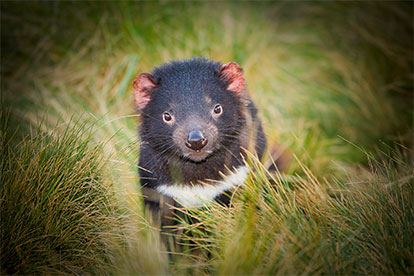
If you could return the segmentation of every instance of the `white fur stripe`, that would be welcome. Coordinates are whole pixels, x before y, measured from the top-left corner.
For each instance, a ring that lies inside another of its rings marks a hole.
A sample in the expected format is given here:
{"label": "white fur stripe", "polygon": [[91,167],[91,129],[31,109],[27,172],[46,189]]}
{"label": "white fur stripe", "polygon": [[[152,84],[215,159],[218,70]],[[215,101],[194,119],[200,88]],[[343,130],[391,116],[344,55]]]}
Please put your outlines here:
{"label": "white fur stripe", "polygon": [[227,191],[231,189],[235,186],[239,186],[243,185],[248,175],[249,169],[245,166],[241,166],[232,173],[224,178],[223,181],[217,182],[217,184],[209,184],[211,185],[203,184],[204,185],[197,184],[192,186],[186,185],[176,185],[178,184],[168,185],[164,184],[157,187],[158,191],[163,194],[174,198],[181,204],[186,207],[201,207],[205,203],[211,201],[223,192]]}

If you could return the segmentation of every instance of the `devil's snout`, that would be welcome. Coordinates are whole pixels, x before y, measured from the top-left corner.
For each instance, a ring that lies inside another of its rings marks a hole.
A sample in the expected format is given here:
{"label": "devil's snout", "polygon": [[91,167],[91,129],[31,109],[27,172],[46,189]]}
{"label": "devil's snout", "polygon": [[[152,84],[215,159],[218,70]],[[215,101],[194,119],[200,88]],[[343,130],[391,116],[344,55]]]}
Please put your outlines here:
{"label": "devil's snout", "polygon": [[208,141],[204,136],[202,132],[198,130],[191,130],[189,134],[187,140],[185,141],[185,145],[189,148],[193,150],[198,151],[200,150],[207,145]]}

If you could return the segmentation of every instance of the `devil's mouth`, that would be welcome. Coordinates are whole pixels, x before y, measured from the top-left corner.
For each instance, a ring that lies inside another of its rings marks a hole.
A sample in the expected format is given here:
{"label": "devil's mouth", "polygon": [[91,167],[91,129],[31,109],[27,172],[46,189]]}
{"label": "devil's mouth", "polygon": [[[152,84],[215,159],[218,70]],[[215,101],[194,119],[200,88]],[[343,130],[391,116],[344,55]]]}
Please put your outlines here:
{"label": "devil's mouth", "polygon": [[207,151],[196,150],[196,151],[191,152],[190,151],[189,156],[201,156],[208,155],[208,152]]}
{"label": "devil's mouth", "polygon": [[185,158],[195,162],[200,162],[206,159],[212,152],[213,151],[201,150],[196,150],[194,151],[186,152],[184,155]]}

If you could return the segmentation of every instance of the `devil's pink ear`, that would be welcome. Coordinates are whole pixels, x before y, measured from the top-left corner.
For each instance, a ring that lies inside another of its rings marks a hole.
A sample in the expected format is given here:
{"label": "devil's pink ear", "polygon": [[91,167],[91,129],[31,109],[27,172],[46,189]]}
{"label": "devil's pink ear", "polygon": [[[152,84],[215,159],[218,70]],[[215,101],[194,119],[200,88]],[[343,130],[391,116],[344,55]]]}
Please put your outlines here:
{"label": "devil's pink ear", "polygon": [[241,67],[235,62],[228,62],[230,63],[223,64],[220,69],[219,77],[227,83],[227,90],[234,91],[237,95],[241,95],[245,88],[245,81],[243,75],[243,71]]}
{"label": "devil's pink ear", "polygon": [[133,83],[134,91],[134,97],[136,106],[140,109],[143,110],[150,100],[151,92],[156,86],[154,79],[152,75],[148,73],[141,73],[143,74],[138,75],[134,81]]}

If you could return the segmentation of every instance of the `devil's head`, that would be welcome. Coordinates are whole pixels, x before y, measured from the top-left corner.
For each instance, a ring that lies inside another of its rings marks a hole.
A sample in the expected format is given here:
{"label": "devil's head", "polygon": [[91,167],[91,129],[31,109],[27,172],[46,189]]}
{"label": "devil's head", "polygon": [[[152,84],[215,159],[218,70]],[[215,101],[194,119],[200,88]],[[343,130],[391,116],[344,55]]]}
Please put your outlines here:
{"label": "devil's head", "polygon": [[241,127],[245,120],[243,112],[245,84],[241,68],[234,62],[223,64],[203,59],[193,59],[181,61],[175,61],[154,69],[152,74],[142,73],[134,80],[134,96],[137,109],[142,115],[140,132],[142,141],[158,152],[168,155],[174,155],[191,162],[201,162],[219,150],[226,150],[228,145],[238,139]]}

